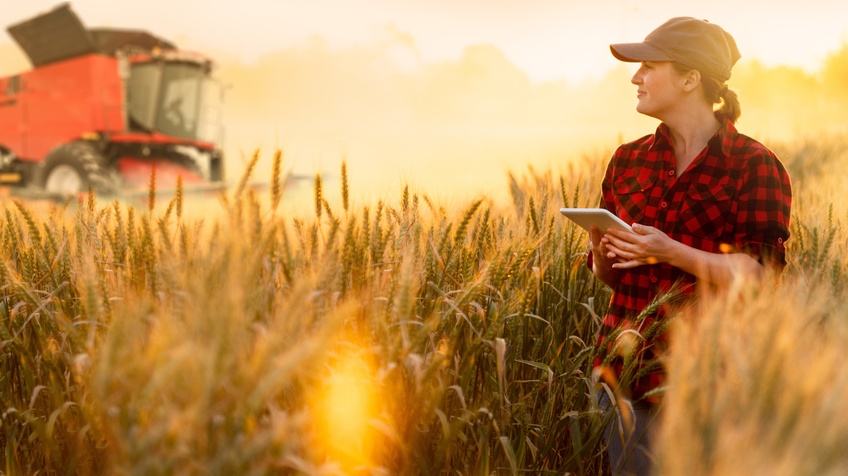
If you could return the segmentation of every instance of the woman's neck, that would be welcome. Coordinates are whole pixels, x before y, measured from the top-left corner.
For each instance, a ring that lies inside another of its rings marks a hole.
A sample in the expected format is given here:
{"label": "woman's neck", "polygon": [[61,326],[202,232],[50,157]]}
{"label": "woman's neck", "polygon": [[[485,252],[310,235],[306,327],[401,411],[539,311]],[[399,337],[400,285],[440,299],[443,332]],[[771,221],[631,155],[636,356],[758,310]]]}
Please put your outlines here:
{"label": "woman's neck", "polygon": [[678,176],[683,173],[707,145],[709,141],[720,128],[720,124],[711,109],[698,108],[697,112],[682,114],[678,117],[663,122],[669,127],[672,146],[674,151],[676,172]]}

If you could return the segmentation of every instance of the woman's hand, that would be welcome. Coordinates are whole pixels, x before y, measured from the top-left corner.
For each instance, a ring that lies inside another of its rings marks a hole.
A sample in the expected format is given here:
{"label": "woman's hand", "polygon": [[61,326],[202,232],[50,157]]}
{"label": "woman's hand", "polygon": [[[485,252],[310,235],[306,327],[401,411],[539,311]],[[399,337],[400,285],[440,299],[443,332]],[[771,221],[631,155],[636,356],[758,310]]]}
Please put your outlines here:
{"label": "woman's hand", "polygon": [[606,284],[615,289],[620,279],[622,271],[612,266],[620,260],[608,247],[610,242],[608,238],[602,234],[596,226],[592,226],[590,232],[590,245],[593,256],[593,273]]}
{"label": "woman's hand", "polygon": [[647,264],[667,263],[694,276],[700,281],[720,289],[730,283],[737,277],[760,279],[763,275],[763,268],[755,259],[745,253],[713,253],[693,248],[674,240],[658,229],[651,226],[632,224],[633,232],[611,229],[599,240],[599,244],[604,245],[607,257],[614,257],[617,261],[611,265],[610,273],[613,273]]}
{"label": "woman's hand", "polygon": [[610,265],[615,269],[628,269],[647,264],[656,264],[662,262],[670,262],[675,248],[679,243],[669,237],[665,233],[654,227],[637,224],[632,225],[633,233],[612,228],[608,230],[606,235],[600,240],[607,250],[607,256],[617,258],[616,262]]}

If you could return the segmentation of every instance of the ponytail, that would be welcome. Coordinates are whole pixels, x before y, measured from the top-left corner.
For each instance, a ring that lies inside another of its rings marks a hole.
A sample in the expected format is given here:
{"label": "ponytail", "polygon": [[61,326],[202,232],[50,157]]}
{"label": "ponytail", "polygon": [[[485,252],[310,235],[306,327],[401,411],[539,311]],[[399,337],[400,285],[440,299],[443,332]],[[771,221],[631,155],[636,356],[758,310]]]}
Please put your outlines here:
{"label": "ponytail", "polygon": [[[736,92],[728,88],[726,84],[712,77],[701,72],[701,82],[705,98],[711,103],[721,105],[714,111],[716,119],[721,122],[727,120],[735,124],[741,114],[741,106]],[[677,61],[673,63],[676,70],[682,74],[684,74],[694,69]]]}
{"label": "ponytail", "polygon": [[727,85],[722,83],[713,77],[702,74],[701,78],[704,94],[708,101],[714,104],[720,104],[719,108],[715,110],[715,116],[721,122],[727,120],[735,124],[741,114],[741,108],[737,94],[734,90],[729,89]]}
{"label": "ponytail", "polygon": [[736,123],[741,114],[741,106],[736,92],[723,85],[719,98],[721,102],[720,108],[714,112],[716,117],[720,122],[724,119],[728,120],[732,123]]}

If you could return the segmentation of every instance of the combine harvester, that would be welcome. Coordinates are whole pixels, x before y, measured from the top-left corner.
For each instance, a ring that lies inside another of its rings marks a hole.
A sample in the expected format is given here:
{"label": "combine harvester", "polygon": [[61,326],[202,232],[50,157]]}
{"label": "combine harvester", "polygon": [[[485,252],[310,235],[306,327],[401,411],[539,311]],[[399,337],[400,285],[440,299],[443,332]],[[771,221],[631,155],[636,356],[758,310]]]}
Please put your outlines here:
{"label": "combine harvester", "polygon": [[87,29],[66,3],[51,11],[8,27],[8,31],[29,58],[34,69],[10,77],[0,78],[0,184],[8,185],[13,194],[25,197],[65,197],[92,190],[99,194],[122,196],[146,193],[150,175],[155,168],[158,188],[163,191],[174,187],[178,176],[182,177],[186,191],[224,189],[224,156],[217,143],[221,138],[220,110],[213,94],[220,89],[211,76],[213,62],[199,53],[178,50],[174,44],[144,31],[119,29]]}

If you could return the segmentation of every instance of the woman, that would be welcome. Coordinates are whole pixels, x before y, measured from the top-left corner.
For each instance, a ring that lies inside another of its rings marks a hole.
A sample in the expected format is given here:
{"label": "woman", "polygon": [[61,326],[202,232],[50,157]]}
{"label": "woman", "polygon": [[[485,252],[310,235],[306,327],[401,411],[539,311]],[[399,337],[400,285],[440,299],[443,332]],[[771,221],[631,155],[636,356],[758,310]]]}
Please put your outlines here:
{"label": "woman", "polygon": [[[597,277],[613,289],[609,310],[604,319],[599,344],[604,351],[595,363],[597,372],[616,396],[619,412],[605,432],[613,474],[644,474],[650,471],[650,423],[655,416],[662,380],[661,354],[665,339],[662,324],[671,307],[655,303],[673,287],[686,303],[706,289],[719,289],[738,278],[762,277],[767,266],[781,270],[785,264],[785,243],[789,236],[791,193],[789,176],[777,157],[762,144],[737,132],[734,124],[741,113],[737,95],[724,84],[740,55],[732,36],[715,24],[689,17],[671,18],[647,36],[642,43],[611,44],[612,54],[621,61],[642,63],[630,82],[637,86],[637,111],[662,121],[655,133],[620,146],[611,158],[603,180],[601,205],[632,225],[633,232],[610,229],[604,234],[594,227],[588,264]],[[601,391],[601,406],[611,406],[610,393]]]}

